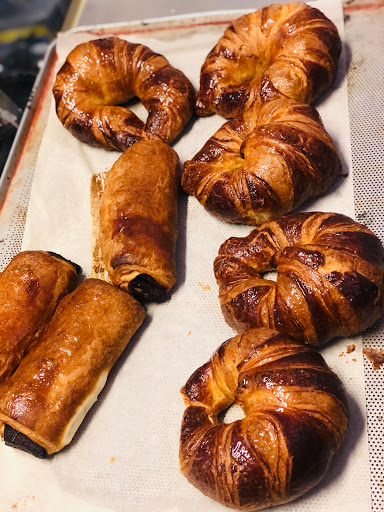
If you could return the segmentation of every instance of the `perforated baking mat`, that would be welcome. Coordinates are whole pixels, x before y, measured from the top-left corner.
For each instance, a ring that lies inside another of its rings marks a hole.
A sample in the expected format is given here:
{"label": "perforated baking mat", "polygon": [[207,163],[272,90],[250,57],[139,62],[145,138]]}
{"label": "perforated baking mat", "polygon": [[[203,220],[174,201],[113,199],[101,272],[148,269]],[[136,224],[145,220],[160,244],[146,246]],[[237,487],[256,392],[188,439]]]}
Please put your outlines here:
{"label": "perforated baking mat", "polygon": [[[159,511],[226,510],[197,492],[177,472],[177,441],[182,412],[178,390],[195,368],[205,362],[217,345],[233,333],[225,325],[219,310],[216,287],[211,266],[218,247],[218,240],[233,234],[226,225],[211,219],[195,200],[182,196],[180,201],[179,283],[169,304],[149,308],[147,321],[117,365],[99,401],[87,417],[71,445],[49,461],[38,461],[23,453],[0,446],[0,462],[7,472],[0,481],[0,510],[112,510]],[[343,204],[342,211],[365,223],[383,240],[382,214],[384,169],[378,170],[383,157],[382,136],[383,112],[378,107],[382,95],[380,46],[383,17],[381,9],[362,9],[354,1],[346,7],[347,20],[341,69],[334,88],[317,107],[340,150],[345,168],[354,171],[355,200],[352,195],[352,172],[346,181],[331,192],[338,202],[349,197],[349,204]],[[351,407],[351,428],[340,455],[321,485],[302,499],[274,510],[349,511],[383,510],[383,461],[381,428],[383,420],[383,370],[373,371],[371,363],[363,362],[361,336],[353,339],[359,349],[347,355],[344,348],[351,342],[345,339],[326,347],[324,356],[345,383]],[[56,46],[52,46],[47,57],[28,111],[1,182],[0,243],[2,268],[22,247],[28,207],[37,163],[37,182],[42,168],[40,151],[52,105],[51,89],[57,64]],[[176,40],[194,42],[209,35],[215,41],[229,22],[241,13],[232,12],[154,20],[124,25],[86,27],[95,37],[113,33],[137,38],[145,44],[170,41],[170,54],[163,51],[173,64],[172,46]],[[174,146],[183,160],[193,155],[205,141],[191,136],[196,128],[192,126],[184,137],[189,143],[180,146],[182,139]],[[332,119],[333,99],[344,102],[342,111],[348,116],[344,63],[348,69],[351,135],[349,140],[349,126],[344,119]],[[363,335],[364,346],[382,348],[383,328],[381,323]],[[24,247],[37,248],[45,228],[44,224],[28,228]],[[321,0],[312,4],[330,9],[329,17],[336,16],[339,29],[343,30],[340,7],[336,2]],[[56,144],[63,144],[68,135],[57,126]],[[188,60],[190,47],[183,52],[182,42],[178,47],[179,60]],[[223,121],[212,118],[208,122],[212,133]],[[319,209],[327,204],[328,199],[320,200],[306,209]],[[40,200],[35,197],[29,216],[29,223]],[[190,75],[192,69],[182,63],[195,86],[198,77]],[[68,157],[68,172],[73,172],[72,159]],[[207,234],[214,240],[212,245],[205,243]],[[108,155],[112,162],[120,154]],[[367,414],[365,410],[364,384],[366,391]],[[107,170],[98,165],[94,172]],[[267,4],[259,1],[254,8]],[[238,227],[244,234],[249,228]]]}

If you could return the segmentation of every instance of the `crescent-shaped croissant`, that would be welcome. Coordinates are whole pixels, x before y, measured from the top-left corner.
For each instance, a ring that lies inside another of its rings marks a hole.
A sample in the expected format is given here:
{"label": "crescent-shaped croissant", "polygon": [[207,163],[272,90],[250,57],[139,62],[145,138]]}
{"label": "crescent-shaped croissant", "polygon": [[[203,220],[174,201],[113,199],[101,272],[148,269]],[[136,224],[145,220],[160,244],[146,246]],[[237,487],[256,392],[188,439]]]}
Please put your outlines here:
{"label": "crescent-shaped croissant", "polygon": [[188,193],[195,196],[209,212],[228,222],[259,224],[298,208],[306,200],[319,195],[326,191],[341,173],[342,169],[335,145],[325,130],[319,115],[311,106],[289,99],[276,99],[265,103],[258,101],[241,116],[226,123],[211,137],[200,151],[190,160],[186,162],[182,182],[183,189]]}
{"label": "crescent-shaped croissant", "polygon": [[[214,263],[215,276],[219,286],[219,296],[223,313],[228,324],[240,331],[253,327],[268,327],[284,332],[305,343],[319,345],[337,336],[348,336],[371,326],[384,312],[384,248],[375,234],[364,226],[339,213],[321,213],[317,212],[288,215],[261,225],[244,238],[231,238],[222,244]],[[263,278],[262,273],[277,270],[277,282]]]}
{"label": "crescent-shaped croissant", "polygon": [[[194,91],[189,79],[179,70],[172,67],[166,58],[141,44],[136,44],[114,37],[109,37],[90,41],[79,45],[69,54],[64,64],[58,73],[53,89],[57,114],[62,123],[76,138],[91,145],[123,151],[134,143],[144,139],[157,139],[169,143],[178,135],[193,113]],[[127,108],[120,106],[135,96],[139,98],[148,112],[148,118],[145,125],[136,115]]]}
{"label": "crescent-shaped croissant", "polygon": [[196,113],[201,116],[209,115],[215,112],[226,118],[236,117],[252,105],[256,98],[267,100],[277,97],[285,97],[312,104],[329,86],[336,75],[338,59],[341,49],[341,42],[335,25],[318,10],[303,3],[273,4],[272,5],[243,16],[234,21],[208,55],[201,69],[200,86],[196,103]]}
{"label": "crescent-shaped croissant", "polygon": [[[267,329],[252,329],[223,343],[208,362],[194,372],[181,391],[186,407],[182,422],[180,442],[180,468],[183,475],[205,494],[227,506],[246,511],[257,510],[291,501],[306,492],[321,480],[345,437],[348,421],[347,403],[342,383],[325,363],[321,355],[284,334]],[[245,417],[229,424],[219,422],[216,416],[234,402],[242,407]]]}

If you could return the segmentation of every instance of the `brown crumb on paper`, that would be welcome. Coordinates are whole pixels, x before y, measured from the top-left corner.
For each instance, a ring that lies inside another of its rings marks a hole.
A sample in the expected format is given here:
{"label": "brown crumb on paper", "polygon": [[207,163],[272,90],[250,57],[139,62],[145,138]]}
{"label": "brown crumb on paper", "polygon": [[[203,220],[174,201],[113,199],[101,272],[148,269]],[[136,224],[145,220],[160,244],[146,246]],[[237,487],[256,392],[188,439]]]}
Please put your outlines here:
{"label": "brown crumb on paper", "polygon": [[16,503],[12,505],[12,509],[17,509],[17,504]]}
{"label": "brown crumb on paper", "polygon": [[191,331],[189,331],[188,334],[189,337],[191,335]]}
{"label": "brown crumb on paper", "polygon": [[199,282],[198,284],[201,288],[203,291],[207,291],[211,290],[211,289],[210,285]]}
{"label": "brown crumb on paper", "polygon": [[342,351],[339,355],[339,357],[341,357],[345,356],[345,353],[343,352]]}
{"label": "brown crumb on paper", "polygon": [[373,368],[375,370],[379,370],[381,366],[384,362],[384,350],[379,350],[374,348],[368,347],[363,349],[363,353],[367,358],[368,360],[372,362]]}
{"label": "brown crumb on paper", "polygon": [[109,460],[109,464],[110,462],[111,464],[115,462],[115,457],[111,456]]}
{"label": "brown crumb on paper", "polygon": [[346,354],[349,354],[355,351],[356,347],[353,343],[352,345],[348,345],[347,348],[346,352],[348,353]]}

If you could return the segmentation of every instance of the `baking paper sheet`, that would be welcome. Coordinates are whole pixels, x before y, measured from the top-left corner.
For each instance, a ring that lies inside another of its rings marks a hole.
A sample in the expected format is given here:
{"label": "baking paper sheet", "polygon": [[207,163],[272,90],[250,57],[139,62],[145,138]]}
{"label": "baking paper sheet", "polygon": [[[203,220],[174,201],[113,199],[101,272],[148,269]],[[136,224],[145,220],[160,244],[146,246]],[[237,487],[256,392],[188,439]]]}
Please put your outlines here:
{"label": "baking paper sheet", "polygon": [[[250,232],[250,227],[229,225],[210,216],[196,200],[180,193],[179,202],[178,282],[169,301],[164,304],[148,306],[147,318],[112,371],[105,388],[69,446],[48,460],[38,460],[25,453],[0,445],[0,510],[52,511],[189,512],[199,510],[220,512],[227,509],[202,495],[180,475],[178,467],[178,441],[183,408],[179,390],[193,371],[207,360],[219,344],[234,334],[222,318],[212,266],[220,244],[230,236],[242,236]],[[22,249],[42,249],[54,251],[80,264],[86,276],[91,274],[91,243],[90,182],[93,174],[107,171],[121,154],[90,147],[79,142],[66,131],[56,117],[53,100],[36,168]],[[305,496],[290,504],[274,508],[276,512],[290,511],[321,512],[368,512],[370,508],[370,487],[361,338],[335,340],[322,350],[324,357],[344,383],[349,401],[351,421],[346,440],[333,465],[321,484]],[[325,126],[338,147],[345,171],[351,174],[340,180],[327,195],[305,205],[307,210],[338,211],[354,217],[345,57],[342,53],[337,80],[317,105]],[[165,56],[188,76],[197,90],[201,65],[207,53],[223,32],[224,25],[191,24],[182,29],[150,31],[124,37],[133,42],[141,42]],[[192,157],[224,121],[219,115],[191,122],[174,145],[182,162]],[[60,34],[57,46],[58,68],[75,44],[97,37],[91,33]],[[343,38],[343,18],[341,4],[333,0],[320,0],[313,3],[335,22]],[[226,415],[226,422],[240,416],[240,411],[234,406]],[[139,104],[133,108],[143,120],[147,113]],[[346,346],[354,343],[357,350],[347,355]],[[227,19],[234,19],[238,14],[230,13]]]}

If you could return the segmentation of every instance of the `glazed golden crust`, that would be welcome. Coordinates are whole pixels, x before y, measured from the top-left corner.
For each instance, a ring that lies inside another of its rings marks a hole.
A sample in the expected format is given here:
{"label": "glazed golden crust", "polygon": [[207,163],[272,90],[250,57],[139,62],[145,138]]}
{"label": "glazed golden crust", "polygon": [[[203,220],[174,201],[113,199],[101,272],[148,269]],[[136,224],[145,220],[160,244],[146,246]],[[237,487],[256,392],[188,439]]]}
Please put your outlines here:
{"label": "glazed golden crust", "polygon": [[[144,45],[131,43],[115,37],[110,37],[91,41],[78,45],[68,56],[66,61],[58,73],[53,89],[58,117],[63,124],[76,138],[91,145],[123,151],[136,142],[145,139],[159,139],[169,143],[179,134],[193,113],[194,93],[192,85],[184,74],[171,66],[165,57],[154,52]],[[127,108],[119,106],[137,95],[148,111],[148,118],[145,124]]]}
{"label": "glazed golden crust", "polygon": [[[384,249],[379,239],[366,227],[341,214],[335,213],[301,213],[281,217],[277,220],[261,225],[244,238],[230,238],[222,245],[214,264],[215,274],[219,287],[219,295],[223,313],[228,324],[240,331],[253,327],[270,327],[289,334],[300,341],[317,346],[337,336],[347,336],[358,332],[373,324],[384,312]],[[263,279],[261,273],[277,269],[277,282]]]}
{"label": "glazed golden crust", "polygon": [[105,180],[105,188],[102,196],[100,210],[100,244],[102,257],[113,283],[137,297],[144,300],[162,300],[175,283],[176,279],[175,253],[178,233],[177,220],[177,201],[179,177],[179,160],[176,152],[162,141],[142,141],[129,148],[118,160],[107,174]]}
{"label": "glazed golden crust", "polygon": [[234,21],[208,55],[201,69],[200,88],[197,96],[196,111],[199,116],[209,115],[215,112],[227,118],[236,117],[252,105],[256,98],[267,100],[277,97],[286,97],[306,103],[312,103],[329,87],[336,74],[338,58],[341,50],[341,44],[336,26],[318,10],[303,3],[275,4],[241,17]]}
{"label": "glazed golden crust", "polygon": [[308,105],[288,99],[276,99],[265,103],[258,101],[241,116],[224,124],[207,142],[201,150],[189,161],[185,162],[185,169],[182,178],[182,186],[187,193],[194,195],[208,211],[226,221],[251,224],[258,224],[287,213],[299,207],[305,200],[319,195],[326,191],[341,173],[342,168],[335,146],[325,130],[318,112]]}
{"label": "glazed golden crust", "polygon": [[145,317],[144,308],[128,294],[101,280],[88,279],[62,300],[46,329],[2,390],[0,401],[0,421],[14,428],[45,448],[48,454],[58,451],[71,441],[73,435],[89,408],[94,402],[103,385],[110,370]]}
{"label": "glazed golden crust", "polygon": [[[180,467],[182,474],[205,494],[227,506],[242,510],[256,510],[288,502],[305,493],[322,479],[345,436],[348,422],[347,403],[343,387],[337,376],[328,368],[321,355],[284,334],[267,329],[253,329],[224,342],[206,364],[194,372],[181,391],[186,407],[182,422],[180,442]],[[217,414],[229,406],[236,401],[243,409],[245,417],[230,424],[218,423]]]}
{"label": "glazed golden crust", "polygon": [[1,313],[0,330],[0,383],[7,379],[15,370],[24,356],[51,318],[60,299],[73,290],[77,282],[77,274],[75,266],[67,261],[43,251],[24,251],[15,256],[0,275],[0,309]]}

